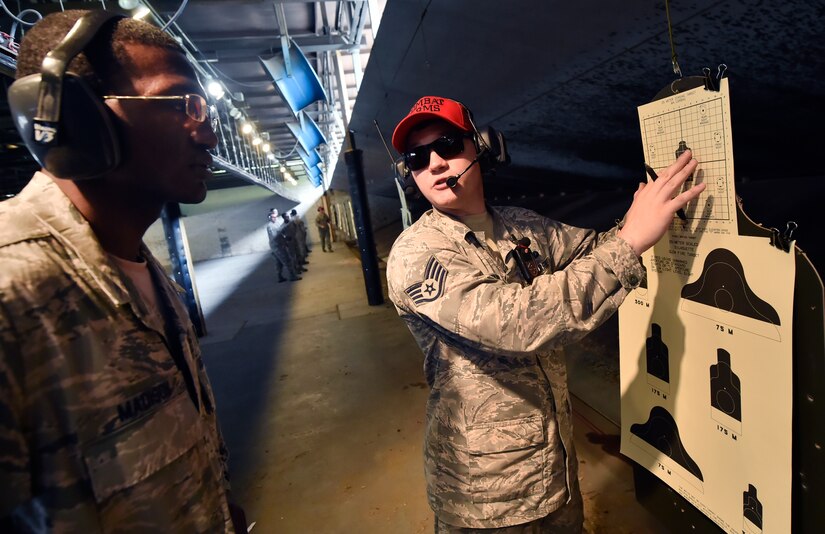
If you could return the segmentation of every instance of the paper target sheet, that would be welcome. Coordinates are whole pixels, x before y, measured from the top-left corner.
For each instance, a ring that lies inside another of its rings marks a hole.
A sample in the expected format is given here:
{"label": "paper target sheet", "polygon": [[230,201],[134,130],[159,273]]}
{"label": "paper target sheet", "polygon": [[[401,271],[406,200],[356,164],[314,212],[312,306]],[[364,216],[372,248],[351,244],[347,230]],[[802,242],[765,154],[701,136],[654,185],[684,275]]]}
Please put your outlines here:
{"label": "paper target sheet", "polygon": [[622,442],[621,452],[654,473],[729,533],[785,533],[791,531],[792,435],[792,320],[795,256],[771,246],[766,238],[739,236],[737,232],[726,80],[719,94],[700,88],[638,108],[647,162],[658,171],[668,166],[676,157],[674,148],[683,143],[692,148],[699,165],[696,176],[710,184],[705,195],[688,211],[686,223],[676,218],[664,238],[641,257],[648,274],[645,283],[630,294],[619,310]]}
{"label": "paper target sheet", "polygon": [[700,163],[696,173],[686,181],[685,188],[697,183],[707,183],[707,189],[684,209],[688,221],[678,223],[674,228],[685,228],[695,233],[715,233],[727,235],[736,235],[737,225],[736,221],[733,158],[728,83],[723,78],[720,91],[709,91],[699,88],[674,95],[645,105],[638,108],[645,162],[659,173],[669,166],[684,150],[691,149],[693,158]]}

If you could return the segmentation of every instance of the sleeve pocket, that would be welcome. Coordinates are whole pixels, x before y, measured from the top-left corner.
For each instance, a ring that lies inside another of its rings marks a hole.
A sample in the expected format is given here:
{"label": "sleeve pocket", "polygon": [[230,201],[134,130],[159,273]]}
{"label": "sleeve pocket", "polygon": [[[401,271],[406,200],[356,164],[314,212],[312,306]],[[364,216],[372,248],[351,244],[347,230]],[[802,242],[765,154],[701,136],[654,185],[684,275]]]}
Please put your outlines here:
{"label": "sleeve pocket", "polygon": [[150,415],[96,441],[85,448],[84,460],[88,470],[96,500],[99,504],[118,491],[134,486],[173,462],[197,444],[204,436],[201,419],[187,393],[172,399]]}

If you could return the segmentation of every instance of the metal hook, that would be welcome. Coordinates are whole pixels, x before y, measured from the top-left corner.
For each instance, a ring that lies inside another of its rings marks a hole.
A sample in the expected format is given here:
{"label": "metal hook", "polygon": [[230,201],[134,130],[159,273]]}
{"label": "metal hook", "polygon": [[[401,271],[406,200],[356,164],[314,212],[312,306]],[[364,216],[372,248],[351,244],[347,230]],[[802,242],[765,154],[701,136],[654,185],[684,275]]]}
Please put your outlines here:
{"label": "metal hook", "polygon": [[722,63],[718,65],[716,78],[718,82],[719,81],[723,78],[726,73],[727,69],[728,68],[726,64]]}
{"label": "metal hook", "polygon": [[679,93],[679,89],[676,86],[677,82],[678,82],[682,79],[680,78],[679,78],[672,81],[670,86],[672,95],[673,94],[675,94]]}
{"label": "metal hook", "polygon": [[672,60],[672,65],[674,74],[676,74],[680,80],[683,76],[681,69],[675,57]]}

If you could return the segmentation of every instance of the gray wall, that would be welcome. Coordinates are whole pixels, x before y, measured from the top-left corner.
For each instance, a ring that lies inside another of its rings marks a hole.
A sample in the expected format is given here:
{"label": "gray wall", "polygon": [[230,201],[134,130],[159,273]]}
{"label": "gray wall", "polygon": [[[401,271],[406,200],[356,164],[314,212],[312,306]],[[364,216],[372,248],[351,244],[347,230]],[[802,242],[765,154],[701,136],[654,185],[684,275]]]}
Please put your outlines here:
{"label": "gray wall", "polygon": [[[183,223],[188,240],[191,261],[198,262],[206,260],[269,250],[267,236],[265,228],[269,209],[273,207],[282,211],[291,209],[296,204],[257,186],[247,186],[208,192],[207,200],[198,205],[182,205]],[[145,234],[144,240],[153,252],[160,258],[168,259],[161,221],[156,221]]]}
{"label": "gray wall", "polygon": [[[318,206],[322,205],[322,199],[313,198],[297,205],[260,187],[251,186],[210,191],[203,203],[196,205],[182,205],[184,231],[187,237],[191,261],[195,263],[212,259],[269,251],[266,230],[267,214],[272,207],[282,212],[296,209],[303,218],[309,232],[309,242],[319,243],[319,238],[314,222]],[[352,217],[350,195],[346,191],[331,190],[326,193],[326,207],[335,222],[336,241],[356,240]],[[398,199],[370,196],[369,201],[373,229],[378,230],[399,219],[400,204]],[[155,255],[168,269],[169,259],[162,224],[159,219],[147,231],[144,240]]]}

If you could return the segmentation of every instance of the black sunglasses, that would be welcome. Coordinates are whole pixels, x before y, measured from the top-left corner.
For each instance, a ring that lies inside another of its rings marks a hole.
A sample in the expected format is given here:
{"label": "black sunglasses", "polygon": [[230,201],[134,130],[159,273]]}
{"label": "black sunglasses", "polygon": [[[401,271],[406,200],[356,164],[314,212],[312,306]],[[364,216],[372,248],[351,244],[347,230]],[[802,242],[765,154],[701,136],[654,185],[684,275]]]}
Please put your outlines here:
{"label": "black sunglasses", "polygon": [[426,168],[429,164],[431,151],[435,151],[439,156],[446,159],[453,158],[461,154],[464,150],[464,139],[473,137],[468,133],[459,132],[445,135],[440,137],[431,143],[415,147],[403,153],[405,165],[411,171],[417,171]]}

